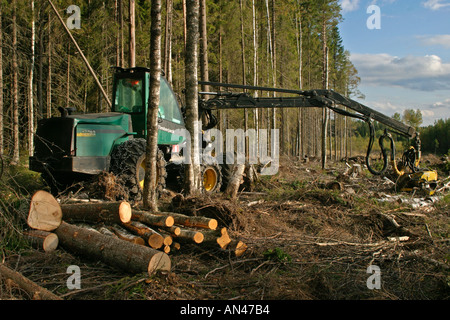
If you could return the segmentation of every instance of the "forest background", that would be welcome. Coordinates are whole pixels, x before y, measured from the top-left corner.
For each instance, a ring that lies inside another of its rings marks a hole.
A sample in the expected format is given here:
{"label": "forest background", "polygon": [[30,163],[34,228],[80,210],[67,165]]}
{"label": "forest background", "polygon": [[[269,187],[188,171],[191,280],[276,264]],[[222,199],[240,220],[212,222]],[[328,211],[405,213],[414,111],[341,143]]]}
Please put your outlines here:
{"label": "forest background", "polygon": [[[314,89],[329,88],[347,96],[361,98],[365,95],[357,89],[360,78],[343,45],[338,26],[343,18],[338,0],[234,0],[206,0],[199,3],[206,8],[200,18],[206,29],[207,39],[200,38],[200,80],[294,89]],[[96,84],[47,1],[24,0],[2,1],[0,6],[0,153],[7,162],[14,165],[26,160],[33,151],[33,135],[39,119],[60,115],[57,107],[74,107],[79,112],[108,112],[108,106]],[[80,27],[71,31],[98,77],[108,96],[112,95],[113,66],[149,66],[150,46],[151,0],[53,0],[64,20],[74,16],[65,10],[72,4],[81,8]],[[281,131],[281,154],[312,157],[321,155],[322,126],[324,114],[320,108],[220,111],[218,128],[276,128]],[[182,91],[185,85],[184,58],[186,42],[185,0],[164,0],[162,16],[162,66],[176,93],[183,99]],[[368,135],[367,124],[328,111],[327,134],[329,138],[326,146],[328,157],[336,160],[364,153]],[[394,113],[393,117],[420,129],[423,151],[444,154],[450,150],[450,119],[440,119],[433,126],[421,127],[422,117],[420,110],[407,109],[402,115]],[[130,47],[133,28],[135,32],[135,53],[131,54]],[[378,134],[384,126],[377,125]]]}

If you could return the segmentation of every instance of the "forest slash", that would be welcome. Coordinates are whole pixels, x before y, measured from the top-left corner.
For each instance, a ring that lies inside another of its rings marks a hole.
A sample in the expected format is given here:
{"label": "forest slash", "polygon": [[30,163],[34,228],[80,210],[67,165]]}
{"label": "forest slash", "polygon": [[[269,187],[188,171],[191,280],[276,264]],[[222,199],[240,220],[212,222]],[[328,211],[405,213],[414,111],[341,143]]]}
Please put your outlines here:
{"label": "forest slash", "polygon": [[[36,232],[26,222],[32,210],[31,201],[21,212],[24,224],[22,234],[30,248],[4,256],[4,265],[55,296],[64,299],[317,299],[449,299],[449,194],[445,189],[430,200],[420,194],[396,193],[385,179],[371,176],[364,170],[357,175],[341,177],[347,167],[344,163],[336,163],[325,172],[313,159],[307,165],[291,158],[289,170],[283,161],[278,175],[262,178],[251,192],[240,190],[236,199],[227,198],[220,194],[196,197],[187,197],[167,191],[161,198],[161,212],[156,214],[131,206],[123,205],[122,219],[117,217],[120,203],[106,199],[58,198],[56,209],[46,210],[45,224],[57,229]],[[2,273],[0,280],[1,293],[4,298],[32,299],[33,295]],[[82,275],[81,290],[68,290],[66,268],[70,265],[79,265]],[[381,271],[381,289],[371,290],[366,286],[368,266],[378,266]],[[135,260],[133,269],[126,261],[131,250],[119,250],[122,246],[126,248],[141,248],[143,259]],[[90,210],[95,205],[103,212],[87,219],[82,210],[76,216],[74,208]],[[426,202],[427,206],[414,206],[415,199]],[[45,238],[53,234],[47,244],[47,250],[43,246]],[[150,236],[155,234],[152,246],[149,242]],[[107,247],[106,243],[119,244]]]}

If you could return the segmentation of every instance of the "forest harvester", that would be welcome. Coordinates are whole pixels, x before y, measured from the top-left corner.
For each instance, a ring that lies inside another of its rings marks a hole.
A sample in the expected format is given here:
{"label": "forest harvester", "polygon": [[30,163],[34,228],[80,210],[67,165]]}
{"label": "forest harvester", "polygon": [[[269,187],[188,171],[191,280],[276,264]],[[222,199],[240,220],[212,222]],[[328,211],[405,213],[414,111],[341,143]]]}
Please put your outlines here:
{"label": "forest harvester", "polygon": [[[116,67],[114,76],[112,106],[111,112],[99,113],[78,114],[69,109],[60,108],[61,116],[40,120],[35,135],[35,150],[29,161],[30,169],[41,173],[43,178],[49,185],[54,193],[58,193],[77,180],[87,180],[102,172],[111,172],[120,177],[128,191],[131,199],[139,199],[142,194],[145,166],[146,124],[149,96],[149,69],[140,67],[125,69]],[[419,134],[412,128],[331,90],[311,90],[307,91],[237,85],[208,82],[198,83],[227,89],[227,91],[199,93],[199,115],[208,115],[209,123],[205,124],[204,130],[214,127],[217,123],[213,110],[249,108],[299,108],[310,107],[329,108],[337,113],[366,121],[370,128],[370,139],[366,159],[367,166],[372,174],[381,175],[386,173],[389,165],[395,175],[397,190],[407,190],[419,187],[432,194],[436,187],[437,175],[435,171],[419,168],[421,154]],[[181,150],[180,145],[184,140],[182,136],[176,134],[178,129],[185,129],[184,118],[184,111],[170,85],[162,74],[160,92],[160,104],[158,118],[158,150],[157,167],[158,187],[164,187],[167,179],[180,179],[182,165],[172,159]],[[403,155],[398,163],[395,158],[395,145],[391,134],[386,130],[379,140],[383,158],[383,167],[379,170],[374,169],[369,161],[375,134],[372,120],[377,121],[391,128],[395,132],[412,140],[413,144]],[[202,189],[206,192],[214,192],[226,186],[233,164],[219,163],[201,163],[201,173]],[[288,97],[254,97],[248,93],[250,90],[279,92],[293,95]],[[384,144],[385,140],[390,140],[390,163]],[[232,88],[247,92],[231,93]]]}

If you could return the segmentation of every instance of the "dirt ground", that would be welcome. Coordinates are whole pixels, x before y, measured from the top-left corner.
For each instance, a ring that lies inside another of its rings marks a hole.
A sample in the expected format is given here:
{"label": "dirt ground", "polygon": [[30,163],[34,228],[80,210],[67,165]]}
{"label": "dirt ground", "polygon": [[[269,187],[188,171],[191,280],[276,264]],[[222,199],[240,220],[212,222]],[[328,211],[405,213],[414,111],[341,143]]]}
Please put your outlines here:
{"label": "dirt ground", "polygon": [[[227,199],[221,193],[211,197],[196,197],[177,204],[172,203],[173,193],[166,194],[160,200],[160,209],[218,217],[221,225],[227,227],[231,238],[243,241],[249,248],[240,258],[228,251],[186,243],[176,252],[169,253],[172,263],[171,273],[156,273],[150,277],[145,274],[128,274],[96,261],[88,261],[83,257],[75,256],[61,248],[49,254],[30,249],[6,256],[5,264],[66,300],[296,300],[447,300],[450,296],[449,234],[450,228],[450,199],[448,190],[436,193],[432,198],[419,193],[396,193],[390,180],[372,176],[364,171],[358,174],[343,174],[348,167],[345,162],[330,163],[328,170],[321,170],[320,163],[313,160],[307,163],[290,158],[282,160],[278,175],[261,177],[252,190],[242,190],[236,200]],[[28,293],[0,278],[0,298],[5,299],[32,299]],[[66,268],[71,265],[78,265],[81,271],[81,289],[71,290],[66,286],[69,275]],[[442,160],[430,156],[428,165],[441,169]],[[448,178],[449,172],[439,171],[440,178]]]}

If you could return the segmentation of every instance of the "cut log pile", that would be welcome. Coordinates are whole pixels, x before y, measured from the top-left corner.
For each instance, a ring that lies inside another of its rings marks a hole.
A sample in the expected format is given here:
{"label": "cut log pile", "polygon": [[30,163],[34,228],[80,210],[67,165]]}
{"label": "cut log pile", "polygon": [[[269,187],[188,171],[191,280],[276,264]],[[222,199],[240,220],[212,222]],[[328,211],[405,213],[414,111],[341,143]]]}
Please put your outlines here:
{"label": "cut log pile", "polygon": [[31,230],[25,231],[25,235],[29,238],[32,244],[45,251],[55,250],[59,245],[72,252],[84,256],[102,261],[112,266],[131,272],[146,272],[150,274],[158,270],[169,271],[172,263],[168,253],[178,251],[186,244],[195,244],[231,253],[235,256],[240,256],[246,251],[247,247],[243,242],[231,239],[226,227],[219,228],[217,220],[201,216],[189,216],[178,213],[166,212],[153,213],[142,210],[132,209],[129,203],[125,201],[117,202],[105,202],[61,204],[49,193],[41,190],[35,193],[31,200],[29,213],[27,221]]}

